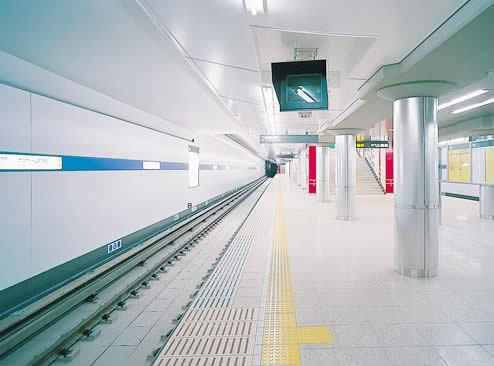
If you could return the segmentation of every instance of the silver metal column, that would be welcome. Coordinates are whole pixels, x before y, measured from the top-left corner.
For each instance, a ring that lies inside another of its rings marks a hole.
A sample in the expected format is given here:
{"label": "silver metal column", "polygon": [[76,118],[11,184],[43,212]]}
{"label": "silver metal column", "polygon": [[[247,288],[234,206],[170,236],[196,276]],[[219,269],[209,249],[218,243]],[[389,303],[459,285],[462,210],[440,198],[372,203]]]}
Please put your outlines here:
{"label": "silver metal column", "polygon": [[329,202],[329,147],[325,146],[316,146],[316,190],[317,200],[320,202]]}
{"label": "silver metal column", "polygon": [[394,189],[395,211],[395,270],[405,275],[413,277],[432,277],[437,275],[438,261],[439,194],[438,177],[438,152],[437,97],[410,97],[393,101],[394,138],[394,172],[395,182]]}
{"label": "silver metal column", "polygon": [[336,167],[335,172],[336,194],[336,218],[342,220],[351,220],[354,215],[355,207],[356,183],[356,158],[355,135],[335,135],[336,149]]}
{"label": "silver metal column", "polygon": [[494,185],[480,185],[480,195],[479,199],[480,209],[480,218],[494,220]]}

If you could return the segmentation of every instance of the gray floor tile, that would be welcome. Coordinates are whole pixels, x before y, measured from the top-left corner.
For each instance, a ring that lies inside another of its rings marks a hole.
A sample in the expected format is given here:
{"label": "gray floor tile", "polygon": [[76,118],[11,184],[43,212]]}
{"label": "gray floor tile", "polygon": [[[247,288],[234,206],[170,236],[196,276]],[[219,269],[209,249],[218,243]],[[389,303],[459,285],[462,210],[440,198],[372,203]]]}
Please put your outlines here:
{"label": "gray floor tile", "polygon": [[409,320],[405,314],[399,307],[395,306],[389,307],[365,307],[361,309],[365,315],[368,322],[372,324],[387,323],[409,323]]}
{"label": "gray floor tile", "polygon": [[259,307],[261,303],[261,298],[257,296],[235,296],[231,306],[234,307]]}
{"label": "gray floor tile", "polygon": [[417,330],[412,324],[379,324],[373,326],[379,340],[383,346],[425,346],[429,344],[426,340]]}
{"label": "gray floor tile", "polygon": [[330,366],[340,366],[337,360],[333,349],[301,349],[300,351],[301,365],[304,366],[323,366],[321,365]]}
{"label": "gray floor tile", "polygon": [[473,338],[468,335],[454,323],[419,323],[414,325],[418,329],[419,333],[423,335],[431,345],[469,345],[476,344]]}
{"label": "gray floor tile", "polygon": [[382,348],[377,347],[375,348],[345,348],[335,349],[335,354],[340,366],[391,366],[391,363],[389,359]]}
{"label": "gray floor tile", "polygon": [[354,291],[354,296],[358,305],[363,306],[390,306],[395,305],[395,303],[389,294],[385,293],[381,293],[373,291],[371,292],[358,292]]}
{"label": "gray floor tile", "polygon": [[259,296],[261,292],[261,288],[255,287],[239,287],[236,291],[236,296],[243,297],[257,297]]}
{"label": "gray floor tile", "polygon": [[484,344],[488,345],[490,344],[494,344],[494,322],[463,322],[457,324],[476,341],[480,344]]}
{"label": "gray floor tile", "polygon": [[444,312],[441,311],[438,306],[431,304],[427,305],[401,306],[400,308],[411,322],[415,323],[419,323],[423,322],[427,323],[436,322],[449,322],[451,321]]}
{"label": "gray floor tile", "polygon": [[494,357],[494,345],[485,345],[482,347]]}
{"label": "gray floor tile", "polygon": [[322,325],[326,324],[324,314],[320,308],[316,307],[300,307],[302,308],[296,307],[296,320],[297,326],[311,326]]}
{"label": "gray floor tile", "polygon": [[441,358],[435,351],[432,347],[385,347],[384,349],[386,353],[391,360],[394,366],[446,366],[446,364]]}
{"label": "gray floor tile", "polygon": [[464,365],[466,366],[475,362],[491,362],[491,364],[494,364],[494,360],[485,349],[478,345],[472,345],[468,346],[435,346],[434,348],[439,355],[450,365]]}
{"label": "gray floor tile", "polygon": [[353,325],[336,325],[331,327],[334,335],[335,340],[334,347],[379,347],[380,345],[379,341],[370,325],[361,324],[359,325],[355,324]]}
{"label": "gray floor tile", "polygon": [[432,303],[422,292],[418,291],[409,291],[407,292],[395,292],[390,294],[390,296],[393,301],[395,305],[404,306],[427,305]]}
{"label": "gray floor tile", "polygon": [[136,349],[132,346],[111,346],[94,362],[92,366],[97,366],[120,365],[125,365],[132,352]]}
{"label": "gray floor tile", "polygon": [[332,325],[343,324],[362,324],[367,323],[367,318],[366,316],[360,307],[329,307],[325,309],[325,317],[327,322]]}
{"label": "gray floor tile", "polygon": [[135,321],[131,323],[130,327],[152,327],[159,319],[162,316],[163,312],[145,311],[138,316]]}
{"label": "gray floor tile", "polygon": [[149,330],[149,327],[130,327],[125,329],[115,341],[112,345],[121,346],[135,346],[139,344],[139,343],[144,337]]}
{"label": "gray floor tile", "polygon": [[358,305],[354,296],[352,293],[333,293],[323,292],[318,295],[319,297],[318,301],[319,301],[321,307],[340,306],[356,306]]}
{"label": "gray floor tile", "polygon": [[490,321],[494,320],[494,319],[479,307],[474,305],[440,305],[439,307],[441,311],[449,317],[452,321],[459,322],[471,322]]}

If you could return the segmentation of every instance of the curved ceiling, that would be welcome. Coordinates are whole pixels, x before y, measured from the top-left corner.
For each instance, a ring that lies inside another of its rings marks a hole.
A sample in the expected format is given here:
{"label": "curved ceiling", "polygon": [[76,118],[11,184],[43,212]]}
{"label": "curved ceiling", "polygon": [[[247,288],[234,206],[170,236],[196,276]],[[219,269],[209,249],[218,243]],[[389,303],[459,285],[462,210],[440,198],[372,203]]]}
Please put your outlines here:
{"label": "curved ceiling", "polygon": [[[178,1],[166,0],[90,0],[71,2],[62,0],[36,1],[3,0],[0,4],[0,49],[31,63],[186,129],[214,134],[240,134],[258,149],[264,149],[256,143],[257,135],[268,132],[272,123],[279,133],[323,132],[329,128],[367,128],[391,115],[391,104],[375,96],[376,89],[394,81],[430,78],[455,81],[460,88],[467,88],[472,83],[483,79],[494,61],[492,41],[493,8],[485,10],[493,0],[424,0],[404,1],[388,0],[302,1],[296,0],[266,0],[267,12],[253,16],[246,9],[243,0]],[[271,86],[270,62],[293,60],[294,48],[318,48],[318,58],[327,59],[330,106],[328,111],[313,112],[312,117],[302,120],[293,112],[268,114],[261,86]],[[413,61],[400,68],[409,59]],[[464,26],[482,12],[474,21]]]}

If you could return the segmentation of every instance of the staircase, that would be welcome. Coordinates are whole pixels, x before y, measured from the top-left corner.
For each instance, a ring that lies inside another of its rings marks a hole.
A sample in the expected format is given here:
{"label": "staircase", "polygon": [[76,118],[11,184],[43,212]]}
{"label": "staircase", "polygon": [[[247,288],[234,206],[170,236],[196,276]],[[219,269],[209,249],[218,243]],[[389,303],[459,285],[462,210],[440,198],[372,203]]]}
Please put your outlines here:
{"label": "staircase", "polygon": [[[365,159],[357,155],[356,158],[356,171],[357,195],[382,195],[386,193],[384,189],[379,182],[378,178],[373,171]],[[335,196],[335,154],[331,153],[329,156],[329,190],[331,196]]]}
{"label": "staircase", "polygon": [[361,157],[357,155],[356,160],[356,171],[357,195],[381,195],[385,194],[385,190],[381,185],[378,178],[366,160],[366,159]]}

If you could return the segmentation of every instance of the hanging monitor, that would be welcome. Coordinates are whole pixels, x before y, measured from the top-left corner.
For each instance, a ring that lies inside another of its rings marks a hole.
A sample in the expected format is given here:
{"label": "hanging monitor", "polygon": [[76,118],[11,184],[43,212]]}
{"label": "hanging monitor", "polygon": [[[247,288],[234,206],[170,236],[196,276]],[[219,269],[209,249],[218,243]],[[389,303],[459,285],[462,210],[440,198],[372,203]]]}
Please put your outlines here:
{"label": "hanging monitor", "polygon": [[312,60],[310,61],[299,61],[275,63],[271,63],[272,71],[272,80],[276,93],[280,107],[280,112],[289,111],[318,110],[328,110],[328,97],[326,73],[326,60]]}

